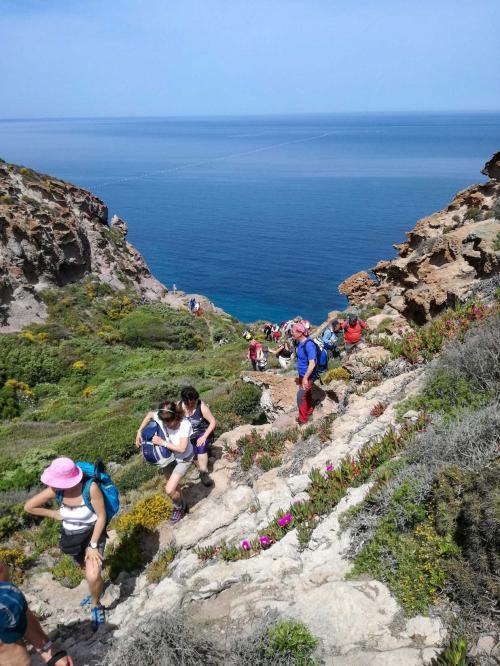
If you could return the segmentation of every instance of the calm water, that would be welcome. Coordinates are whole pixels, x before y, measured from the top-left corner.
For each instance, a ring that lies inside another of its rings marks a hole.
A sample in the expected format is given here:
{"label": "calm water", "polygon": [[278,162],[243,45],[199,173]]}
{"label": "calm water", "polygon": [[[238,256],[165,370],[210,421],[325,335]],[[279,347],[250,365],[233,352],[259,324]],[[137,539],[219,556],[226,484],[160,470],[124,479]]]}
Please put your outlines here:
{"label": "calm water", "polygon": [[7,161],[24,164],[90,189],[106,202],[111,210],[129,223],[129,240],[143,253],[153,273],[169,287],[175,282],[179,289],[204,293],[222,307],[245,322],[264,318],[278,321],[298,313],[315,321],[323,320],[327,311],[345,305],[336,287],[349,274],[372,266],[380,259],[394,257],[393,243],[401,241],[417,219],[445,206],[458,190],[485,179],[479,173],[484,163],[500,145],[500,113],[495,114],[413,115],[341,115],[215,119],[104,119],[0,121],[0,156]]}

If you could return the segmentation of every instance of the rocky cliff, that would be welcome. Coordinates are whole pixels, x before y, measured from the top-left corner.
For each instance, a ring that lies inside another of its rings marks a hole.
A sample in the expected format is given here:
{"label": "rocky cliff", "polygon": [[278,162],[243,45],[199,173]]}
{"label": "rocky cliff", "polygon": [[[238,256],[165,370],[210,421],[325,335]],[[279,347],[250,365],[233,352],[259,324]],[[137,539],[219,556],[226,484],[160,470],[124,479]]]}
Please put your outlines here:
{"label": "rocky cliff", "polygon": [[371,270],[375,279],[366,272],[360,272],[347,278],[339,287],[339,291],[347,296],[351,305],[364,307],[372,305],[385,309],[386,314],[399,313],[408,319],[420,324],[431,319],[444,309],[466,298],[476,290],[479,285],[483,288],[488,285],[487,280],[498,275],[500,268],[500,165],[500,153],[496,153],[486,165],[483,171],[491,180],[483,184],[474,185],[458,193],[446,209],[419,220],[413,229],[407,233],[408,241],[393,246],[399,251],[396,259],[379,261]]}
{"label": "rocky cliff", "polygon": [[47,312],[40,294],[44,289],[76,282],[89,275],[118,289],[127,288],[140,295],[144,301],[164,299],[167,289],[152,276],[142,256],[126,239],[127,224],[115,216],[108,222],[108,209],[102,201],[87,191],[71,184],[26,168],[0,162],[0,332],[15,331],[30,323],[43,321]]}

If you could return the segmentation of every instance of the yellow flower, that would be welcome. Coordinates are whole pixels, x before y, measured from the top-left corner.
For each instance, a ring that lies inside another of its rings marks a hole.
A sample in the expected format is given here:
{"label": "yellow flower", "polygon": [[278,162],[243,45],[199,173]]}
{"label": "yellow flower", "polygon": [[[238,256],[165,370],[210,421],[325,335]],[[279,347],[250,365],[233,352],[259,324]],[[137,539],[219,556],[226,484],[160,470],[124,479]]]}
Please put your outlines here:
{"label": "yellow flower", "polygon": [[73,363],[72,366],[73,369],[78,371],[85,370],[87,367],[86,363],[84,361],[78,360]]}

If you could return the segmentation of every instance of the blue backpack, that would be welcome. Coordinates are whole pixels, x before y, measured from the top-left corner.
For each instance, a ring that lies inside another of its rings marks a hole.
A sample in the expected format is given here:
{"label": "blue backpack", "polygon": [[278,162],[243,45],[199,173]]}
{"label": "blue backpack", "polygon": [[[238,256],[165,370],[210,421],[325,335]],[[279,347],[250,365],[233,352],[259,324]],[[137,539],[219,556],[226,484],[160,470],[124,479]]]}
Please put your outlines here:
{"label": "blue backpack", "polygon": [[309,341],[314,345],[316,352],[316,365],[311,377],[314,380],[319,378],[321,382],[320,375],[324,373],[328,368],[328,354],[326,349],[321,347],[314,339],[308,338],[304,344],[304,348]]}
{"label": "blue backpack", "polygon": [[[91,502],[90,493],[90,487],[93,482],[97,483],[103,495],[106,511],[106,517],[108,523],[119,510],[120,505],[118,489],[113,483],[110,476],[104,469],[102,461],[98,461],[95,465],[87,462],[77,461],[76,465],[82,470],[83,474],[82,480],[83,482],[82,495],[84,503],[91,511],[95,512]],[[56,490],[56,500],[60,506],[63,501],[63,490]]]}
{"label": "blue backpack", "polygon": [[166,461],[173,462],[174,458],[173,452],[166,447],[153,444],[151,440],[155,436],[157,436],[164,440],[165,439],[165,435],[160,426],[153,418],[146,427],[142,431],[142,443],[141,447],[143,456],[146,462],[155,465],[161,465],[162,467],[169,463]]}

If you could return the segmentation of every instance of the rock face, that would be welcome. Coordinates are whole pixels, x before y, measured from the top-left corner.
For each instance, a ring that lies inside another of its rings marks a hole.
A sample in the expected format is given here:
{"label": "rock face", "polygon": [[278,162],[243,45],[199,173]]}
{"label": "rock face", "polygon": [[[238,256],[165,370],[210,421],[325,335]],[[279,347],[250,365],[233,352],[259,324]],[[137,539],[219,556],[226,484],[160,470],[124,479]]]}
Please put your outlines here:
{"label": "rock face", "polygon": [[164,299],[167,289],[153,277],[140,253],[125,240],[128,225],[115,215],[108,226],[108,209],[102,201],[87,191],[65,182],[27,169],[0,162],[0,332],[16,331],[30,323],[44,321],[46,309],[40,296],[41,290],[78,281],[90,275],[118,289],[126,287],[140,294],[144,301]]}
{"label": "rock face", "polygon": [[419,220],[413,229],[407,233],[408,241],[394,246],[398,251],[398,257],[391,261],[381,261],[371,270],[377,279],[372,279],[368,273],[360,272],[346,279],[339,287],[339,291],[347,296],[352,306],[370,306],[385,307],[384,312],[398,312],[407,319],[421,324],[437,315],[442,310],[471,295],[480,282],[498,275],[500,268],[500,256],[497,237],[500,232],[500,152],[485,165],[483,173],[493,179],[483,184],[474,185],[459,193],[446,209]]}

